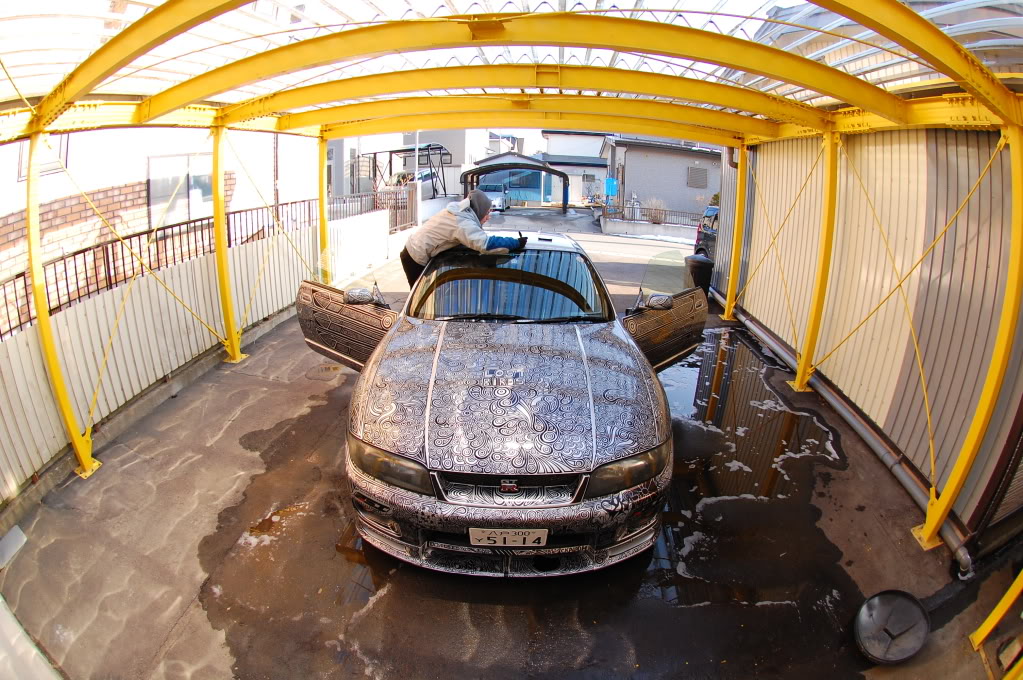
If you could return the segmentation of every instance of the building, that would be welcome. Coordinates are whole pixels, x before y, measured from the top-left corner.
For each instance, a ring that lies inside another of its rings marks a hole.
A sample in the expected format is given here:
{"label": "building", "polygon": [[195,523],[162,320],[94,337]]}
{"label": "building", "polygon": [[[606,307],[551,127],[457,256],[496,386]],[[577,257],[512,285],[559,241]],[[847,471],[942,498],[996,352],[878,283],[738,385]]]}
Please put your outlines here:
{"label": "building", "polygon": [[637,201],[642,207],[656,200],[663,203],[654,207],[691,213],[701,213],[714,195],[720,191],[721,173],[721,148],[684,141],[676,141],[645,137],[609,135],[603,141],[599,155],[607,161],[608,175],[619,179],[619,202]]}
{"label": "building", "polygon": [[542,130],[541,133],[547,141],[547,152],[539,154],[539,158],[552,167],[569,175],[569,199],[571,203],[578,204],[584,203],[586,198],[603,195],[604,180],[607,176],[607,160],[600,155],[604,140],[607,135],[603,133],[581,132],[566,130]]}

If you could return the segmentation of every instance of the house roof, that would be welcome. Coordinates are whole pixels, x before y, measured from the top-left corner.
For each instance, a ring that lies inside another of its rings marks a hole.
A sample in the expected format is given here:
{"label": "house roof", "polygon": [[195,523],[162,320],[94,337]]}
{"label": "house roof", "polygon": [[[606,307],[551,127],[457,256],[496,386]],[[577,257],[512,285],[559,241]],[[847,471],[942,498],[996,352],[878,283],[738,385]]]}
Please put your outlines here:
{"label": "house roof", "polygon": [[659,149],[684,153],[693,153],[701,155],[720,157],[722,151],[718,148],[694,147],[692,142],[676,142],[647,139],[629,138],[614,136],[607,136],[602,144],[601,153],[602,157],[607,146],[633,146]]}
{"label": "house roof", "polygon": [[[521,162],[535,164],[539,166],[544,165],[544,161],[535,157],[525,155],[517,152],[507,151],[477,161],[476,165],[493,164],[496,159],[501,159],[506,157],[519,159]],[[511,162],[510,161],[502,161],[504,162]]]}
{"label": "house roof", "polygon": [[541,153],[537,157],[551,165],[575,166],[594,167],[607,167],[607,159],[594,156],[564,155]]}
{"label": "house roof", "polygon": [[542,129],[541,134],[546,137],[549,134],[572,135],[591,136],[604,137],[608,133],[583,131],[566,130],[554,129]]}

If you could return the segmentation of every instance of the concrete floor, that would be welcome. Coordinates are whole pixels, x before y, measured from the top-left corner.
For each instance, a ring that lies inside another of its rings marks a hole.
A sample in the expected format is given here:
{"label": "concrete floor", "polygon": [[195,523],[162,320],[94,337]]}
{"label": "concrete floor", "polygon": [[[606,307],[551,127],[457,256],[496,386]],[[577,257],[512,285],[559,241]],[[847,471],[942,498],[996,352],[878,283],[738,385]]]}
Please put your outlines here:
{"label": "concrete floor", "polygon": [[[849,633],[852,617],[866,595],[899,587],[935,603],[951,589],[947,551],[921,552],[908,532],[923,517],[880,463],[814,394],[794,394],[783,385],[788,377],[741,328],[711,321],[701,350],[661,374],[672,406],[676,447],[675,478],[661,539],[653,551],[599,573],[539,581],[497,581],[437,574],[403,564],[361,543],[354,531],[342,461],[346,408],[357,375],[307,350],[293,319],[247,348],[250,358],[237,365],[221,364],[126,432],[99,455],[105,467],[86,482],[71,476],[20,524],[30,540],[0,577],[0,591],[24,626],[69,678],[440,678],[445,677],[634,678],[984,678],[984,668],[966,640],[1012,580],[1006,570],[973,583],[933,613],[935,630],[919,657],[900,667],[872,668],[858,653]],[[618,312],[630,301],[650,255],[675,246],[661,242],[614,238],[590,232],[577,235],[617,294]],[[724,413],[720,429],[703,424],[710,374],[723,347],[732,381],[715,408]],[[392,302],[408,295],[399,265],[394,261],[372,275]],[[554,218],[526,214],[525,223]]]}

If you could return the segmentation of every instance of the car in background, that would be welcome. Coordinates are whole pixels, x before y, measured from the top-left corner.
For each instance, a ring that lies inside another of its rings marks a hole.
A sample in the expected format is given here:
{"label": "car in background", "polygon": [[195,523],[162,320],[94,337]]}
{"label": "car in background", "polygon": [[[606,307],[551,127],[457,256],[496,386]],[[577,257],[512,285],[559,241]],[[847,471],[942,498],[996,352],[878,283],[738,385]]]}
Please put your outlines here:
{"label": "car in background", "polygon": [[438,173],[431,169],[420,169],[417,176],[415,172],[407,171],[402,171],[395,173],[386,181],[386,185],[392,187],[402,187],[413,182],[418,177],[419,186],[422,200],[427,200],[438,197],[441,193],[441,179]]}
{"label": "car in background", "polygon": [[699,346],[708,309],[705,293],[685,278],[682,254],[650,264],[636,307],[619,319],[605,286],[583,249],[569,236],[533,232],[522,251],[492,256],[460,247],[440,253],[430,261],[400,312],[389,309],[380,295],[361,287],[342,291],[312,281],[302,282],[296,302],[300,327],[310,348],[359,372],[348,410],[346,467],[358,531],[365,542],[401,560],[435,570],[474,575],[521,577],[566,574],[600,569],[650,549],[660,536],[661,512],[672,475],[672,427],[664,391],[655,374]]}
{"label": "car in background", "polygon": [[503,184],[491,183],[487,184],[480,184],[477,188],[490,198],[492,202],[492,210],[503,212],[507,206],[507,193]]}
{"label": "car in background", "polygon": [[719,217],[719,206],[708,206],[699,221],[694,249],[694,254],[702,255],[712,260],[715,260],[716,245]]}

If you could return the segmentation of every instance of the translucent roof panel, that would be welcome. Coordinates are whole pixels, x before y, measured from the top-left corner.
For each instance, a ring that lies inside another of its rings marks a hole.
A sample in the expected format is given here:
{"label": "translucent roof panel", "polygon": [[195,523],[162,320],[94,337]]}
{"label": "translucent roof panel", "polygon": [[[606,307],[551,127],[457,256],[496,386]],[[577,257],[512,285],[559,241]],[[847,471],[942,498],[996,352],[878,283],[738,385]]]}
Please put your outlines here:
{"label": "translucent roof panel", "polygon": [[[711,3],[694,0],[304,0],[256,0],[180,34],[132,61],[93,89],[92,95],[145,97],[239,59],[293,43],[389,21],[488,13],[541,13],[562,11],[597,14],[692,27],[776,47],[833,67],[891,91],[942,76],[902,48],[847,19],[807,3],[770,0],[721,0]],[[304,85],[363,75],[430,67],[478,64],[558,64],[604,66],[676,75],[737,85],[824,107],[837,103],[810,89],[710,64],[661,56],[576,47],[512,46],[428,50],[358,59],[295,71],[212,95],[212,103],[230,104]],[[39,0],[0,3],[0,56],[6,73],[0,73],[0,103],[15,106],[22,96],[35,99],[48,93],[87,56],[161,3],[157,0]],[[972,51],[995,72],[1023,72],[1023,2],[960,0],[956,2],[907,2],[912,8]]]}

